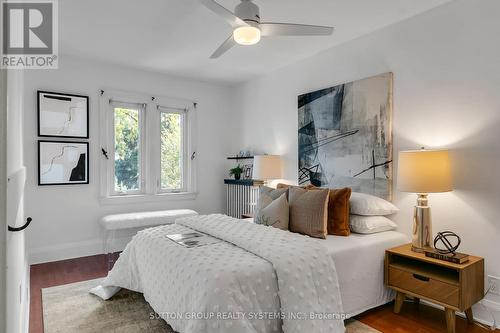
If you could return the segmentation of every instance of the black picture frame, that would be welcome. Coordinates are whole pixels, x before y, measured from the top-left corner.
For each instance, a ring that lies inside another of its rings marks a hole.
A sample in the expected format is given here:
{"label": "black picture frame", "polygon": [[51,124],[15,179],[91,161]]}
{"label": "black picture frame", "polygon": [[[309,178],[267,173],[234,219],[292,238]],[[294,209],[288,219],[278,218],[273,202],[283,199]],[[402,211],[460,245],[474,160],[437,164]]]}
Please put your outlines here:
{"label": "black picture frame", "polygon": [[253,173],[253,164],[248,164],[244,166],[244,179],[248,179],[246,180],[252,179]]}
{"label": "black picture frame", "polygon": [[[38,140],[38,185],[41,186],[67,185],[78,185],[89,184],[90,172],[90,165],[89,146],[89,142],[81,141],[66,141],[44,140]],[[72,145],[70,144],[79,145],[85,145],[85,150],[86,158],[85,165],[86,177],[85,181],[61,182],[42,182],[41,165],[41,146],[45,143],[61,144],[65,144]]]}
{"label": "black picture frame", "polygon": [[[49,137],[64,138],[85,139],[89,139],[89,96],[64,93],[54,92],[41,90],[37,90],[37,133],[39,137]],[[41,122],[41,96],[45,94],[50,95],[54,98],[58,99],[62,99],[66,98],[70,100],[73,98],[81,98],[86,100],[86,134],[83,136],[61,135],[53,134],[46,134],[42,133]]]}

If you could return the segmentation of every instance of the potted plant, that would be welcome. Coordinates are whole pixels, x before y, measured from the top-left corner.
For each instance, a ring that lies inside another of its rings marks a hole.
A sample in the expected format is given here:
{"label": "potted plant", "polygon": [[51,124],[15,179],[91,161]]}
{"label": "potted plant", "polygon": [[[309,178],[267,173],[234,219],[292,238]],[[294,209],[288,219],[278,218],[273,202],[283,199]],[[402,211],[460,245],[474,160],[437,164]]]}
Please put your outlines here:
{"label": "potted plant", "polygon": [[242,166],[238,164],[237,166],[229,170],[229,175],[234,175],[234,179],[237,180],[239,180],[243,171],[243,170]]}

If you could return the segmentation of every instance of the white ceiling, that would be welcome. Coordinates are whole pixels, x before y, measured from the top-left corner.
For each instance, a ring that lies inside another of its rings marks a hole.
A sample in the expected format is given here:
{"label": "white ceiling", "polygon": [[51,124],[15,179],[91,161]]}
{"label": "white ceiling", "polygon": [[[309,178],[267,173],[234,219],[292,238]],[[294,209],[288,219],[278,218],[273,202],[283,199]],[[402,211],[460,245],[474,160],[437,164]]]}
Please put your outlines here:
{"label": "white ceiling", "polygon": [[[254,0],[260,7],[262,21],[284,22],[335,26],[334,35],[326,37],[276,37],[263,39],[259,44],[252,46],[237,46],[217,60],[209,59],[210,54],[231,34],[230,26],[195,0],[61,0],[59,4],[59,16],[60,54],[91,58],[122,65],[208,81],[239,82],[270,71],[310,56],[323,50],[423,12],[451,0]],[[239,0],[219,0],[219,3],[232,11]]]}

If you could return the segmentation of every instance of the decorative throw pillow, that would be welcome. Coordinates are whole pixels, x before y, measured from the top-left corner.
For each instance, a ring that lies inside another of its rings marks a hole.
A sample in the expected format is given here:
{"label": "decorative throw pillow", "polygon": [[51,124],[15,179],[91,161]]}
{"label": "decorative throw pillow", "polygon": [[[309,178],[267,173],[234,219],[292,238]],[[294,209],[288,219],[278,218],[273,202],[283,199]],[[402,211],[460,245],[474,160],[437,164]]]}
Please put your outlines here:
{"label": "decorative throw pillow", "polygon": [[396,229],[397,225],[389,219],[383,216],[372,216],[350,215],[350,225],[352,232],[363,234],[369,234],[381,232]]}
{"label": "decorative throw pillow", "polygon": [[[351,188],[343,188],[341,189],[329,189],[328,211],[327,226],[327,230],[328,234],[336,235],[341,236],[350,236],[349,217],[349,201],[351,194]],[[310,189],[321,189],[323,188],[315,187],[311,185]]]}
{"label": "decorative throw pillow", "polygon": [[381,198],[371,195],[363,193],[353,192],[350,199],[350,213],[352,214],[368,216],[381,216],[393,214],[399,211],[397,207],[391,203]]}
{"label": "decorative throw pillow", "polygon": [[336,235],[341,236],[350,236],[349,217],[349,202],[351,194],[351,188],[343,188],[341,189],[330,189],[329,193],[328,214],[328,219],[327,226],[328,234]]}
{"label": "decorative throw pillow", "polygon": [[260,186],[259,191],[259,199],[263,197],[269,197],[273,200],[277,199],[278,198],[284,193],[286,193],[288,198],[288,188],[276,188],[276,189],[265,186]]}
{"label": "decorative throw pillow", "polygon": [[329,190],[327,189],[322,189],[308,190],[297,187],[289,187],[289,204],[290,208],[289,227],[290,231],[307,235],[318,238],[326,238],[327,230],[327,221]]}
{"label": "decorative throw pillow", "polygon": [[286,193],[284,193],[277,199],[271,201],[268,205],[264,207],[259,211],[258,215],[255,215],[254,222],[256,223],[274,227],[284,230],[288,230],[289,220],[289,206],[288,201],[286,197]]}
{"label": "decorative throw pillow", "polygon": [[288,197],[288,188],[276,189],[264,186],[259,187],[259,196],[254,213],[254,222],[260,224],[264,224],[259,218],[261,210],[269,205],[272,201],[277,199],[284,194]]}

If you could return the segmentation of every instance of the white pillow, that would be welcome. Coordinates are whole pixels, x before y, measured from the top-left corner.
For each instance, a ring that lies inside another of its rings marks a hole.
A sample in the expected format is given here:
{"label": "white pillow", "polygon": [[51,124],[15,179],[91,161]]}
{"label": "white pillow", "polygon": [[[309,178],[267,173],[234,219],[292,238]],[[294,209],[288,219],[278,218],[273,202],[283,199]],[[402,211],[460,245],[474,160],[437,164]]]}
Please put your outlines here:
{"label": "white pillow", "polygon": [[350,227],[351,231],[355,233],[366,234],[371,234],[385,231],[394,230],[397,226],[394,222],[387,218],[383,216],[368,216],[354,215],[350,214]]}
{"label": "white pillow", "polygon": [[350,213],[352,214],[368,216],[381,216],[393,214],[399,211],[397,207],[391,203],[379,197],[363,193],[352,192],[350,199]]}

